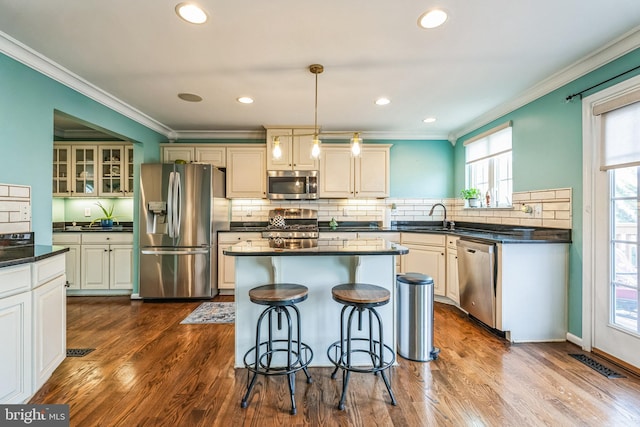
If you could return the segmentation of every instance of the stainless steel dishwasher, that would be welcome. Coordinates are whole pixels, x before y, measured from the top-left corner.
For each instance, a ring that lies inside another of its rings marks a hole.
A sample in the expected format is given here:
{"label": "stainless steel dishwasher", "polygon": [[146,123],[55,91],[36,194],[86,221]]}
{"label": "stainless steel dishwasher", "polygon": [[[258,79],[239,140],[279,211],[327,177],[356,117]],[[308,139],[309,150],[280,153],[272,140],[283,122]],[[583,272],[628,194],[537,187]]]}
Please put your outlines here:
{"label": "stainless steel dishwasher", "polygon": [[460,299],[461,308],[493,329],[496,325],[496,279],[496,267],[495,244],[461,237],[457,242],[458,267]]}

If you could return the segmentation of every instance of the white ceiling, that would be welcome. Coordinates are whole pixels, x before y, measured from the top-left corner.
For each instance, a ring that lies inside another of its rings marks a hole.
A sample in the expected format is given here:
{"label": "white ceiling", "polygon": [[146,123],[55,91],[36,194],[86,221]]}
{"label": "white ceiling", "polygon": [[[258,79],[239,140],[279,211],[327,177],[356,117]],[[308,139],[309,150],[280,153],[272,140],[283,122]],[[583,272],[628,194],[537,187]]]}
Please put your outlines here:
{"label": "white ceiling", "polygon": [[[478,124],[486,113],[512,102],[545,80],[640,27],[640,0],[441,0],[437,1],[343,0],[304,1],[300,0],[197,0],[210,14],[209,22],[201,26],[185,23],[173,11],[179,0],[0,0],[0,31],[89,82],[178,134],[187,131],[259,130],[265,125],[312,125],[314,120],[314,75],[308,71],[309,64],[322,63],[326,69],[318,78],[318,122],[323,131],[361,130],[366,132],[411,137],[443,137],[455,135],[473,123]],[[425,30],[417,26],[418,15],[438,5],[449,12],[449,20],[439,29]],[[205,99],[199,103],[187,103],[176,97],[179,92],[196,93]],[[373,101],[382,95],[392,99],[387,107],[376,106]],[[240,96],[252,96],[256,103],[242,106],[235,99]],[[422,120],[431,115],[438,120],[426,125]]]}

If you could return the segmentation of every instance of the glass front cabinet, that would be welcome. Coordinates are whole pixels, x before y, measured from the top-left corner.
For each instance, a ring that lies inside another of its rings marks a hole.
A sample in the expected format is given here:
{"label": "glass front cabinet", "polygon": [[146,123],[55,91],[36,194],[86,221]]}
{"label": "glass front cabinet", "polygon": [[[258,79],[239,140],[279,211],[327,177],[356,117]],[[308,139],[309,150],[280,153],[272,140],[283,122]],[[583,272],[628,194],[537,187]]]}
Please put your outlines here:
{"label": "glass front cabinet", "polygon": [[53,195],[64,197],[94,197],[98,196],[115,197],[131,197],[133,193],[133,145],[101,144],[97,145],[73,144],[54,144],[53,153]]}

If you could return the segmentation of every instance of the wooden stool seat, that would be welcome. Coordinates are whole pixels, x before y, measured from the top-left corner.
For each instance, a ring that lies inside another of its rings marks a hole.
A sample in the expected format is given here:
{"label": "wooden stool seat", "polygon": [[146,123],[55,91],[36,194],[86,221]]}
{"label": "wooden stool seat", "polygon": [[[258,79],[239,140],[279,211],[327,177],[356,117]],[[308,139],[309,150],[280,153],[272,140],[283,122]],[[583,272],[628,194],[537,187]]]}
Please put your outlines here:
{"label": "wooden stool seat", "polygon": [[254,288],[249,291],[249,297],[252,302],[258,304],[265,305],[294,304],[305,300],[308,295],[308,288],[305,286],[297,284],[286,283],[278,284],[270,284],[261,286]]}
{"label": "wooden stool seat", "polygon": [[382,287],[370,284],[356,283],[348,283],[335,286],[332,289],[332,295],[335,300],[342,303],[357,304],[370,304],[381,305],[389,301],[390,297],[390,291]]}

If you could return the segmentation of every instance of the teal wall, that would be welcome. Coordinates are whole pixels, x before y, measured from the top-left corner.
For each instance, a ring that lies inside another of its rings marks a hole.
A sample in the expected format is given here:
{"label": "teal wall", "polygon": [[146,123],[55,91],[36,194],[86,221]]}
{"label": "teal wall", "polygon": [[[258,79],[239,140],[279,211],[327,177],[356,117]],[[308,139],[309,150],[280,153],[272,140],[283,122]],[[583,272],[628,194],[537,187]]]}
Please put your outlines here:
{"label": "teal wall", "polygon": [[454,150],[452,144],[446,140],[431,140],[397,141],[386,141],[393,144],[390,151],[390,166],[391,170],[390,183],[390,196],[396,198],[447,198],[454,197],[454,190],[452,177],[454,172]]}
{"label": "teal wall", "polygon": [[[564,102],[567,96],[590,87],[635,67],[640,63],[640,48],[594,71],[458,139],[455,146],[454,173],[455,188],[464,188],[464,141],[484,131],[509,120],[513,120],[513,188],[516,192],[534,190],[561,188],[572,188],[572,241],[570,253],[569,306],[568,327],[570,334],[582,337],[582,265],[583,219],[582,208],[583,204],[582,165],[582,106],[578,97],[571,102]],[[639,74],[640,69],[587,92],[586,96]]]}
{"label": "teal wall", "polygon": [[[159,143],[166,142],[166,137],[138,123],[0,53],[0,183],[27,185],[31,186],[32,210],[32,226],[37,244],[51,245],[52,233],[52,155],[54,109],[99,127],[134,143],[134,175],[138,173],[140,163],[158,161],[160,156]],[[134,265],[134,273],[137,278],[137,265]],[[138,217],[136,205],[133,216]]]}

